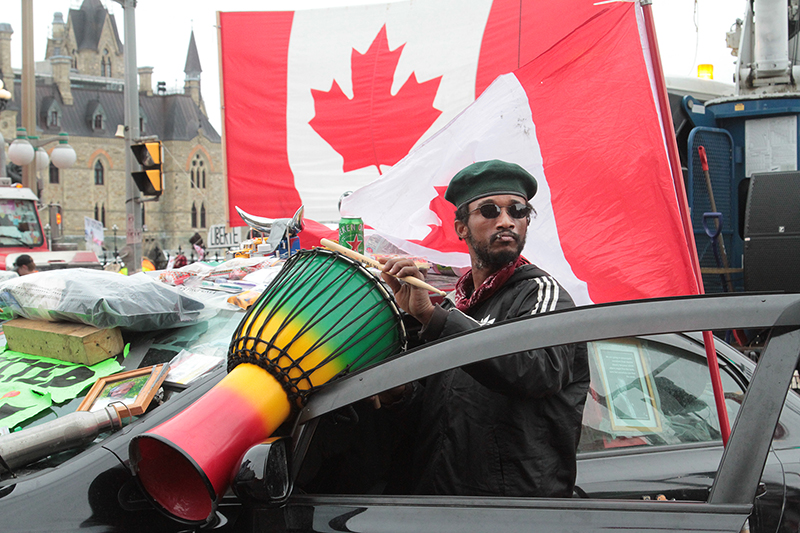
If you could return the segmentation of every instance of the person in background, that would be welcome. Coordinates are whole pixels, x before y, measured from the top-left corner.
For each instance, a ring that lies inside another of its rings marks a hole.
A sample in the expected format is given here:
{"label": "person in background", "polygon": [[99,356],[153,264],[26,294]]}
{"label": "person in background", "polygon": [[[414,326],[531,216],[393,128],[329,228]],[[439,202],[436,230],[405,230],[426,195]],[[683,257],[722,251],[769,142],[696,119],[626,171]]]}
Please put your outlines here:
{"label": "person in background", "polygon": [[21,254],[15,259],[14,266],[19,276],[23,276],[32,273],[39,272],[31,256],[26,254]]}

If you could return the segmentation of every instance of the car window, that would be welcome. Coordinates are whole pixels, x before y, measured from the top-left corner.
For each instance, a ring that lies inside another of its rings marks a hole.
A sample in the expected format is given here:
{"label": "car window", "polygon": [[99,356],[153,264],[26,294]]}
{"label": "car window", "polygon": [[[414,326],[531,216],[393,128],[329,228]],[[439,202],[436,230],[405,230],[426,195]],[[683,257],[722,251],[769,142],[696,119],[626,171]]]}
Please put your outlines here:
{"label": "car window", "polygon": [[[591,383],[584,411],[579,453],[635,447],[711,442],[721,442],[721,433],[707,364],[702,346],[688,337],[674,335],[607,340],[588,343]],[[402,410],[384,409],[376,410],[369,399],[364,399],[313,420],[305,429],[303,438],[308,440],[307,454],[301,454],[296,486],[300,492],[319,494],[407,494],[414,473],[410,472],[415,438],[415,418]],[[744,387],[731,375],[729,366],[721,359],[721,375],[729,419],[732,427],[744,395]]]}
{"label": "car window", "polygon": [[[588,344],[591,375],[591,384],[584,412],[579,452],[585,452],[625,447],[666,445],[718,441],[722,437],[706,358],[693,352],[667,344],[636,338],[592,342]],[[731,426],[735,420],[744,391],[737,381],[722,367],[721,376]]]}

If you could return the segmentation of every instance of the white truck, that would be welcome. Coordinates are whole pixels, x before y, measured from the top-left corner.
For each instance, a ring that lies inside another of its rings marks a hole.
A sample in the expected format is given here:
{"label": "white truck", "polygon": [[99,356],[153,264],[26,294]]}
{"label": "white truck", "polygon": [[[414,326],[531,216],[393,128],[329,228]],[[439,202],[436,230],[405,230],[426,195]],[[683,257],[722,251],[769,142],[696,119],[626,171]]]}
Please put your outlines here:
{"label": "white truck", "polygon": [[[93,251],[78,250],[73,246],[53,244],[44,230],[37,208],[39,198],[29,189],[11,185],[9,179],[0,179],[0,270],[15,270],[14,263],[18,255],[27,254],[31,256],[39,270],[82,267],[87,268],[102,268],[97,256]],[[61,223],[61,214],[57,205],[52,205],[48,210],[51,214],[50,226],[56,232]]]}

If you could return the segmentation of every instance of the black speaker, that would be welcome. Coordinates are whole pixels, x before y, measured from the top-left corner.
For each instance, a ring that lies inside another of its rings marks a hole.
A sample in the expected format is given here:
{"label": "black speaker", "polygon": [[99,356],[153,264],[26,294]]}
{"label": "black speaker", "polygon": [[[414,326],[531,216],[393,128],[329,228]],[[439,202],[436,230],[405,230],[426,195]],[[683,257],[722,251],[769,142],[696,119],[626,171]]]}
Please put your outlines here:
{"label": "black speaker", "polygon": [[744,286],[746,291],[777,291],[800,292],[800,171],[754,174],[750,180],[745,216],[744,247]]}

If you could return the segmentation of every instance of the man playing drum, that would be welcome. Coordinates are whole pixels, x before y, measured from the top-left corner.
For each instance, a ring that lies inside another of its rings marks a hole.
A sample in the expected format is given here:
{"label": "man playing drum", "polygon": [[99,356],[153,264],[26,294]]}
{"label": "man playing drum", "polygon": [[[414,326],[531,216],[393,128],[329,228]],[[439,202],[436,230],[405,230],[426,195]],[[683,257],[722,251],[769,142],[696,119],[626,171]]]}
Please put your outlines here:
{"label": "man playing drum", "polygon": [[[477,363],[429,377],[423,385],[417,383],[404,386],[402,404],[422,402],[414,461],[415,492],[422,494],[493,495],[536,497],[572,497],[576,473],[576,453],[590,376],[585,343],[522,352]],[[433,305],[426,290],[399,282],[394,276],[423,276],[410,259],[385,260],[383,278],[394,292],[399,306],[422,324],[420,339],[424,342],[516,317],[573,307],[572,299],[556,280],[521,256],[532,209],[528,202],[536,193],[537,183],[533,176],[517,164],[495,160],[475,163],[458,172],[448,187],[444,198],[456,206],[455,231],[468,246],[472,269],[458,280],[454,299],[451,294],[442,305]],[[384,393],[381,398],[392,401],[400,391],[394,390],[395,395]]]}

